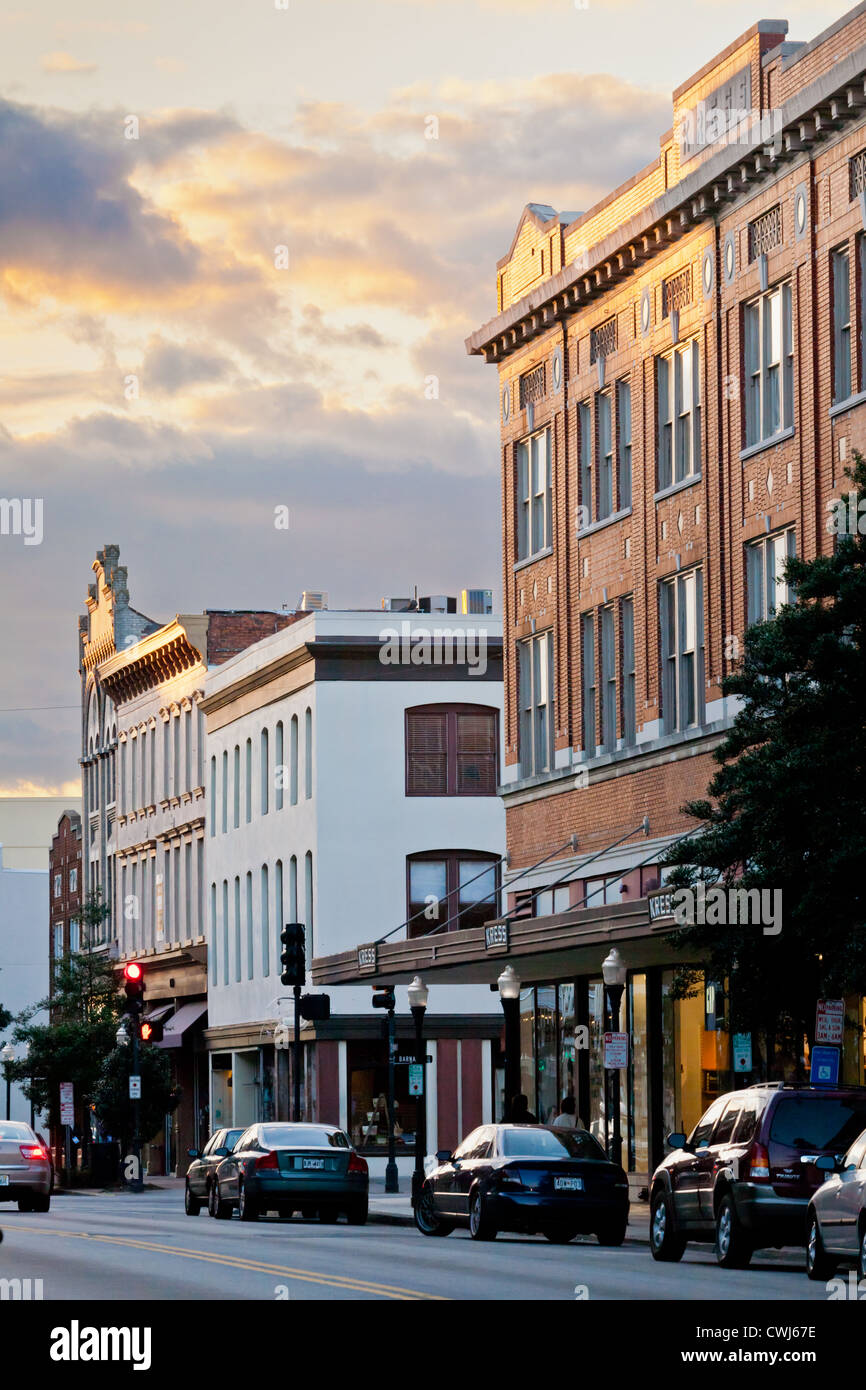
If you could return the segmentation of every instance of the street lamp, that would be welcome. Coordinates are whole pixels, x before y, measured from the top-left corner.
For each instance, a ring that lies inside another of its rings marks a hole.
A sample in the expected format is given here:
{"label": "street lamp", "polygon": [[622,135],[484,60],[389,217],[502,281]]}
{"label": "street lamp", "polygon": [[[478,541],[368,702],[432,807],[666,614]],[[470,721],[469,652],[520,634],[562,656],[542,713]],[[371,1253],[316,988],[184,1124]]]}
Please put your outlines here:
{"label": "street lamp", "polygon": [[127,1046],[129,1042],[129,1036],[124,1023],[121,1023],[116,1032],[116,1043],[120,1046]]}
{"label": "street lamp", "polygon": [[408,988],[408,997],[415,1028],[416,1063],[421,1066],[421,1092],[416,1098],[415,1166],[413,1171],[411,1200],[413,1209],[417,1204],[424,1178],[424,1160],[426,1153],[426,1055],[423,1034],[423,1025],[430,991],[417,974]]}
{"label": "street lamp", "polygon": [[[602,964],[602,973],[608,997],[608,1005],[613,1032],[619,1032],[619,1017],[620,1005],[627,976],[627,968],[617,949],[613,946]],[[620,1088],[621,1084],[620,1069],[616,1067],[613,1071],[613,1134],[609,1144],[613,1161],[621,1166],[622,1161],[621,1108]]]}
{"label": "street lamp", "polygon": [[519,1091],[520,1079],[520,1057],[519,1014],[520,980],[512,966],[507,964],[497,981],[505,1022],[505,1120],[510,1120],[513,1101]]}
{"label": "street lamp", "polygon": [[7,1122],[11,1117],[11,1075],[9,1069],[9,1064],[14,1061],[16,1056],[15,1049],[11,1042],[8,1042],[0,1052],[0,1058],[3,1061],[6,1081],[6,1116]]}

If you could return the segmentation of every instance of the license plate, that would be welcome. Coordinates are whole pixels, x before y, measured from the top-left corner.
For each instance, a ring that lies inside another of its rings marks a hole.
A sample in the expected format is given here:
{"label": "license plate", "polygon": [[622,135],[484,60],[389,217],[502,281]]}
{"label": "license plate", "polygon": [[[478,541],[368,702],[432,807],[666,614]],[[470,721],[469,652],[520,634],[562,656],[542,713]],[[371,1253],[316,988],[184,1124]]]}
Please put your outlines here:
{"label": "license plate", "polygon": [[554,1184],[555,1190],[574,1191],[583,1191],[583,1178],[559,1177],[554,1179]]}
{"label": "license plate", "polygon": [[323,1170],[325,1167],[325,1159],[320,1159],[304,1158],[302,1161],[302,1168],[306,1170]]}
{"label": "license plate", "polygon": [[4,1174],[5,1175],[0,1175],[0,1186],[9,1186],[9,1176]]}

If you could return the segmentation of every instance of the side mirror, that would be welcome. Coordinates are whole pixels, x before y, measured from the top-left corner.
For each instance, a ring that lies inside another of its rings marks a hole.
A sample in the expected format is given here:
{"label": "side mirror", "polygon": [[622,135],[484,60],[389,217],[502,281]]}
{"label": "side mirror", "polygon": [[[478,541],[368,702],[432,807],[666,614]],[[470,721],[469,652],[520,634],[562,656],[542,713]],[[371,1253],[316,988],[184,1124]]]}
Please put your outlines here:
{"label": "side mirror", "polygon": [[452,1151],[445,1149],[437,1151],[435,1155],[438,1163],[442,1164],[450,1162],[452,1159]]}
{"label": "side mirror", "polygon": [[225,1146],[220,1146],[214,1150],[214,1155],[218,1157],[223,1157],[227,1156],[230,1152],[229,1148]]}
{"label": "side mirror", "polygon": [[678,1132],[672,1132],[667,1137],[667,1144],[672,1149],[684,1149],[687,1144],[687,1137],[684,1133]]}
{"label": "side mirror", "polygon": [[838,1165],[837,1159],[834,1155],[825,1154],[817,1157],[814,1163],[815,1168],[821,1171],[831,1173],[837,1171]]}
{"label": "side mirror", "polygon": [[188,1148],[187,1152],[187,1156],[191,1159],[197,1159],[200,1155],[200,1151],[196,1148]]}

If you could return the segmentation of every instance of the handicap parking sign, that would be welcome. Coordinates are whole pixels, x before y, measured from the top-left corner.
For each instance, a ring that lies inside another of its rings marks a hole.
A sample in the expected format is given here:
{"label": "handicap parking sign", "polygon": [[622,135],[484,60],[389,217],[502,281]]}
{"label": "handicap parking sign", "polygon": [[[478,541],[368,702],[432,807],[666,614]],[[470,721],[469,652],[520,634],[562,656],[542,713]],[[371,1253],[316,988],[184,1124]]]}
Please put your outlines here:
{"label": "handicap parking sign", "polygon": [[810,1080],[813,1085],[823,1085],[834,1086],[838,1084],[840,1059],[840,1048],[829,1046],[817,1046],[812,1049]]}

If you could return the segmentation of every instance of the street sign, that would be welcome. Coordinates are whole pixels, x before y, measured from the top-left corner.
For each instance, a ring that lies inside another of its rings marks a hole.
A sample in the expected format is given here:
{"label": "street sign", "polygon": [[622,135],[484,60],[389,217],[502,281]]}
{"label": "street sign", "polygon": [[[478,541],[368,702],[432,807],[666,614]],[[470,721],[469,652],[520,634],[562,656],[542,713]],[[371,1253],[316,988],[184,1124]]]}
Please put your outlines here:
{"label": "street sign", "polygon": [[845,1008],[843,999],[819,999],[817,1005],[815,1044],[825,1044],[838,1047],[842,1046],[843,1042],[844,1018]]}
{"label": "street sign", "polygon": [[[404,1064],[413,1065],[418,1064],[418,1058],[413,1054],[398,1054],[395,1059],[395,1064]],[[427,1054],[424,1060],[428,1063],[432,1062],[432,1055]]]}
{"label": "street sign", "polygon": [[141,1099],[141,1075],[130,1075],[129,1080],[129,1099]]}
{"label": "street sign", "polygon": [[604,1035],[604,1069],[621,1069],[628,1066],[628,1034],[622,1032],[616,1033],[607,1031]]}
{"label": "street sign", "polygon": [[410,1096],[422,1096],[424,1091],[424,1067],[420,1064],[410,1064],[408,1074],[408,1090]]}
{"label": "street sign", "polygon": [[60,1124],[73,1126],[75,1122],[74,1109],[74,1083],[65,1082],[60,1084]]}
{"label": "street sign", "polygon": [[753,1070],[752,1055],[752,1033],[734,1033],[732,1041],[733,1045],[734,1073],[749,1073]]}
{"label": "street sign", "polygon": [[810,1080],[813,1085],[821,1085],[834,1086],[838,1084],[840,1063],[840,1053],[838,1048],[829,1046],[817,1046],[812,1049],[811,1056],[811,1067]]}

